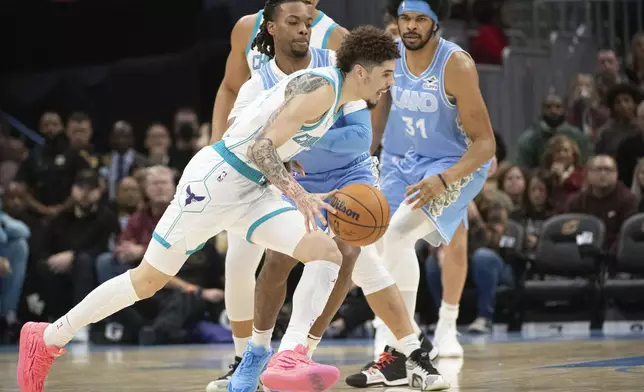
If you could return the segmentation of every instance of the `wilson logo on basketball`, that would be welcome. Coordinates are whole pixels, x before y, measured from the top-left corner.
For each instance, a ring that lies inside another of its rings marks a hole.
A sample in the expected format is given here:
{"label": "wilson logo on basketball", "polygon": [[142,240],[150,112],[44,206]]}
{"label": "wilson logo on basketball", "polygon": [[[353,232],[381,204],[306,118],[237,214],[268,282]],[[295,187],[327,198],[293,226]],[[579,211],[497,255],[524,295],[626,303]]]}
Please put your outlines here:
{"label": "wilson logo on basketball", "polygon": [[355,220],[355,221],[359,221],[360,219],[360,214],[346,207],[345,202],[336,198],[332,198],[330,205],[336,209],[338,213],[341,213]]}

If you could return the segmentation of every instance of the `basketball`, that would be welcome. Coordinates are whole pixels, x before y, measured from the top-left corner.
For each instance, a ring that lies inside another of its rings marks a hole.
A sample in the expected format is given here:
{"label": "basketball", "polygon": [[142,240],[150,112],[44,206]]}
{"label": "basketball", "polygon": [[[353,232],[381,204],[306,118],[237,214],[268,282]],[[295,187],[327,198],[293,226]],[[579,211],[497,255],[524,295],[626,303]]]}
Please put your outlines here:
{"label": "basketball", "polygon": [[328,213],[328,224],[335,235],[349,244],[357,246],[364,246],[374,243],[383,236],[387,229],[390,221],[390,208],[383,194],[373,186],[365,184],[352,184],[338,190],[328,203],[337,210],[337,214]]}

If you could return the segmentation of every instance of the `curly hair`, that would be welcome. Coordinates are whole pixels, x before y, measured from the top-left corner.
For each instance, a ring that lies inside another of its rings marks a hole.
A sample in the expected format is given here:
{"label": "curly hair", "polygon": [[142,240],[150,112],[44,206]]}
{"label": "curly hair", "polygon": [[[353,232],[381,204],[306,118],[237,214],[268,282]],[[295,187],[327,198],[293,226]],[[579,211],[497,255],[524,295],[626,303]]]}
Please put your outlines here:
{"label": "curly hair", "polygon": [[257,51],[271,58],[275,57],[275,51],[274,38],[269,33],[267,27],[267,22],[275,22],[275,15],[277,10],[282,4],[294,2],[301,2],[305,4],[310,4],[304,0],[267,0],[263,10],[263,21],[259,28],[258,32],[251,45],[252,48],[257,48]]}
{"label": "curly hair", "polygon": [[629,84],[618,84],[610,89],[607,94],[606,99],[607,105],[611,113],[614,114],[614,107],[617,101],[617,98],[621,95],[630,95],[635,103],[636,108],[642,100],[642,94],[637,87]]}
{"label": "curly hair", "polygon": [[[439,22],[449,18],[451,10],[451,5],[450,0],[422,0],[429,4],[430,8],[434,11],[439,19]],[[389,0],[387,6],[388,13],[394,17],[398,17],[398,9],[400,5],[403,0]]]}
{"label": "curly hair", "polygon": [[357,63],[366,68],[381,64],[385,61],[390,60],[394,60],[400,58],[400,54],[397,43],[384,30],[371,26],[362,26],[353,30],[346,36],[337,52],[337,67],[346,74],[350,72]]}
{"label": "curly hair", "polygon": [[543,155],[542,160],[542,167],[546,169],[551,167],[553,163],[554,154],[556,149],[566,143],[569,143],[573,151],[574,159],[574,164],[576,168],[582,163],[580,162],[581,156],[580,149],[576,142],[575,143],[572,139],[565,135],[556,135],[551,138],[548,142]]}

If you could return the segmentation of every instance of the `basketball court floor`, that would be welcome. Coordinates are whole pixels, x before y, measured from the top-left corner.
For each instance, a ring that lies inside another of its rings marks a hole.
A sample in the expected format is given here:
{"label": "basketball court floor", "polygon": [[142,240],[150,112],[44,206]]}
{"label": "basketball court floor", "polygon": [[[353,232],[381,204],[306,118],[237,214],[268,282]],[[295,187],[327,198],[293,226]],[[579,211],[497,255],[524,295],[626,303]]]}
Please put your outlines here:
{"label": "basketball court floor", "polygon": [[[500,392],[557,391],[641,391],[644,383],[644,336],[641,331],[612,334],[571,333],[566,328],[549,328],[539,331],[525,332],[521,335],[499,333],[486,337],[462,336],[465,352],[465,360],[441,359],[437,364],[442,373],[452,384],[451,391]],[[81,391],[121,392],[204,391],[206,385],[225,369],[233,353],[231,345],[203,345],[142,348],[136,347],[109,348],[84,345],[70,345],[68,354],[57,360],[46,386],[46,391],[58,392]],[[372,358],[370,341],[353,341],[324,342],[315,354],[318,361],[338,366],[342,372],[342,378],[332,391],[352,391],[343,381],[345,376],[355,371]],[[0,347],[0,392],[18,391],[15,381],[16,361],[16,347]],[[406,388],[374,388],[366,391],[403,392]]]}

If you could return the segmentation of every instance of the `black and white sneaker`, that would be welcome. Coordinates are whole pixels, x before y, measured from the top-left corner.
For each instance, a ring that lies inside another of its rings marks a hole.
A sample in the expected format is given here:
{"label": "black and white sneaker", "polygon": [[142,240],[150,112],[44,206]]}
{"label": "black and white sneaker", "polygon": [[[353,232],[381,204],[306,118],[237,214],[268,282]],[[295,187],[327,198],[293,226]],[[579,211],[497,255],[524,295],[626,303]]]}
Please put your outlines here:
{"label": "black and white sneaker", "polygon": [[450,385],[443,378],[431,362],[429,352],[422,348],[414,351],[406,361],[406,367],[409,387],[423,391],[437,391],[449,389]]}
{"label": "black and white sneaker", "polygon": [[[211,382],[207,385],[206,392],[227,391],[230,380],[237,367],[238,367],[242,359],[241,357],[235,356],[233,363],[229,365],[230,370],[226,374],[221,376],[214,381]],[[258,391],[262,390],[261,382],[258,387]]]}
{"label": "black and white sneaker", "polygon": [[[430,356],[430,360],[435,361],[439,354],[438,348],[434,346],[429,338],[425,334],[421,332],[419,336],[420,343],[422,348],[428,351]],[[369,369],[377,362],[371,361],[362,367],[360,371],[365,371]]]}
{"label": "black and white sneaker", "polygon": [[359,388],[363,388],[377,386],[385,386],[389,387],[398,386],[406,386],[408,382],[407,373],[405,365],[406,359],[405,355],[397,351],[389,346],[385,346],[385,352],[380,354],[379,360],[375,362],[367,369],[363,369],[358,373],[348,376],[345,381],[350,386]]}

